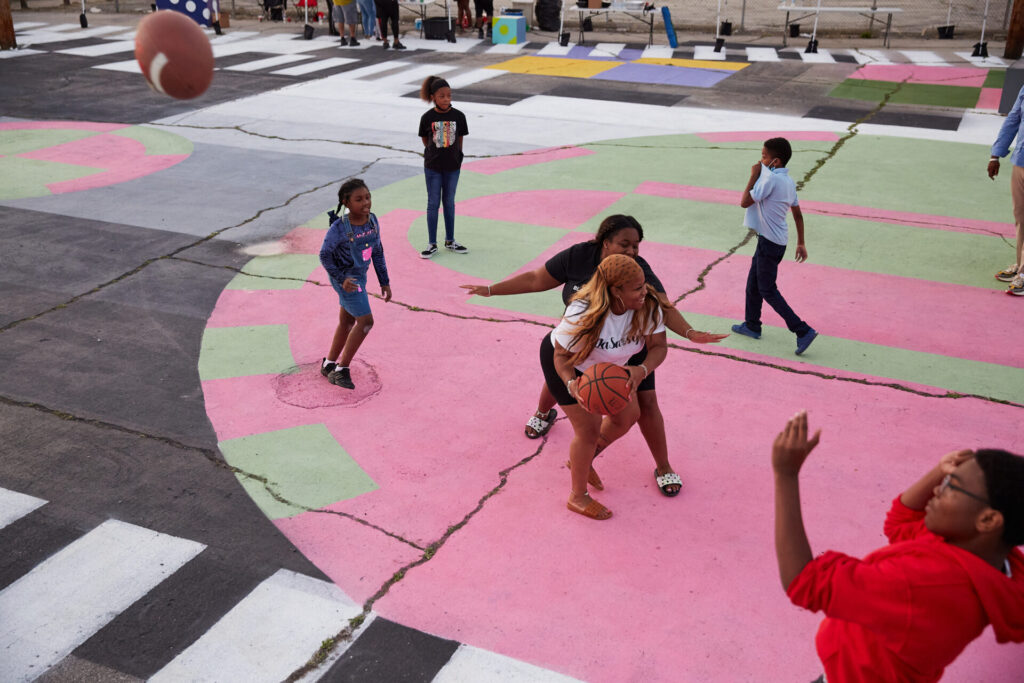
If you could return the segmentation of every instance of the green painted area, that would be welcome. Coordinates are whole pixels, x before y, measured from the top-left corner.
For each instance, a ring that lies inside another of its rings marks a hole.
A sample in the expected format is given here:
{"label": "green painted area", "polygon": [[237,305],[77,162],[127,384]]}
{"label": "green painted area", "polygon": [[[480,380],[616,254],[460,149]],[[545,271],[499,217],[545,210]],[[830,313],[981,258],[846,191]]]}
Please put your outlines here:
{"label": "green painted area", "polygon": [[[561,229],[461,216],[457,216],[455,238],[471,250],[467,255],[453,254],[440,247],[440,253],[433,258],[443,260],[445,267],[474,277],[502,279],[519,269],[522,265],[530,261],[565,235],[566,231]],[[427,244],[426,218],[423,216],[414,221],[409,229],[408,238],[410,245],[418,251],[425,248]],[[439,217],[438,238],[440,246],[444,239],[443,218]]]}
{"label": "green painted area", "polygon": [[70,142],[100,134],[92,131],[59,129],[14,129],[0,131],[0,155],[12,155],[21,154]]}
{"label": "green painted area", "polygon": [[[274,519],[291,517],[305,512],[307,508],[316,509],[375,490],[379,487],[339,444],[323,424],[313,424],[219,442],[219,447],[230,465],[246,473],[265,479],[268,483],[237,473],[238,480],[267,517]],[[272,496],[267,486],[279,497],[296,504],[290,505]]]}
{"label": "green painted area", "polygon": [[1003,88],[1006,76],[1006,70],[1000,70],[990,69],[983,84],[983,87],[988,88]]}
{"label": "green painted area", "polygon": [[318,255],[296,254],[283,254],[279,255],[255,258],[242,267],[244,272],[239,274],[228,283],[225,289],[250,290],[283,290],[300,289],[319,264]]}
{"label": "green painted area", "polygon": [[142,126],[132,126],[132,127],[111,131],[112,135],[117,135],[139,141],[145,146],[147,155],[187,155],[192,153],[193,145],[191,141],[178,135],[158,129]]}
{"label": "green painted area", "polygon": [[[1021,387],[1024,382],[1024,369],[921,352],[820,335],[802,358],[810,370],[817,370],[815,366],[943,388],[956,393],[975,394],[1016,402],[1021,400]],[[795,361],[795,336],[785,328],[763,325],[761,339],[757,340],[733,334],[718,345],[707,345],[701,348],[712,351],[717,347],[756,352],[770,357]],[[738,321],[718,317],[685,313],[687,321],[701,329],[726,332]]]}
{"label": "green painted area", "polygon": [[1002,173],[994,182],[986,176],[984,166],[964,162],[973,159],[988,160],[989,148],[985,145],[891,137],[856,135],[846,141],[837,155],[818,170],[800,193],[800,198],[909,212],[1007,222],[1013,222],[1008,173]]}
{"label": "green painted area", "polygon": [[33,160],[10,156],[0,157],[0,178],[4,179],[0,187],[0,200],[45,196],[51,194],[48,184],[72,180],[102,172],[103,169],[54,162]]}
{"label": "green painted area", "polygon": [[290,349],[288,325],[277,325],[206,328],[202,340],[198,367],[201,381],[265,374],[278,374],[296,365]]}
{"label": "green painted area", "polygon": [[909,104],[964,108],[974,108],[980,95],[980,88],[973,87],[910,83],[902,83],[857,79],[846,79],[829,93],[830,97],[880,102],[891,92],[889,102],[893,104]]}

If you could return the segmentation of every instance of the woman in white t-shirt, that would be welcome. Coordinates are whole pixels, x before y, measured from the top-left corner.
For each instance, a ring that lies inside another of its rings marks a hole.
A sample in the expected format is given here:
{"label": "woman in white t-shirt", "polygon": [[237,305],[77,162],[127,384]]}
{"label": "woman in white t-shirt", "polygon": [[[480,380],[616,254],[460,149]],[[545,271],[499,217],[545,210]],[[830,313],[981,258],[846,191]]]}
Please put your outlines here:
{"label": "woman in white t-shirt", "polygon": [[[633,258],[617,253],[602,260],[592,278],[572,299],[560,323],[550,335],[552,351],[546,351],[547,345],[541,346],[541,363],[548,387],[572,423],[575,435],[570,447],[571,492],[567,505],[568,509],[594,519],[602,520],[611,517],[612,512],[589,496],[588,487],[594,457],[599,447],[604,448],[629,431],[641,414],[636,394],[644,379],[666,359],[667,343],[662,311],[655,292],[646,282],[642,268]],[[611,362],[625,367],[630,375],[630,403],[619,414],[603,417],[586,411],[577,401],[577,377],[589,367],[600,362]],[[659,486],[666,495],[677,495],[681,482],[669,464],[666,446],[651,450],[657,465],[655,474]],[[656,441],[663,445],[667,443],[663,434]]]}

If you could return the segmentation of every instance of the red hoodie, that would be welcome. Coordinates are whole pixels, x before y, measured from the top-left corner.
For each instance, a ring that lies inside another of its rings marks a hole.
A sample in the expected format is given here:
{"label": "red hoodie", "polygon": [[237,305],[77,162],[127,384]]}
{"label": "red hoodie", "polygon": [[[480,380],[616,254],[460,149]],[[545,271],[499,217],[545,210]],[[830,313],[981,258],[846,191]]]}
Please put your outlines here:
{"label": "red hoodie", "polygon": [[945,667],[991,622],[998,642],[1024,642],[1024,554],[1016,547],[1009,556],[1010,577],[970,552],[949,544],[924,526],[924,512],[908,508],[896,498],[887,516],[884,530],[891,543],[860,560],[830,550],[807,564],[786,591],[794,604],[827,614],[817,632],[816,645],[829,683],[864,682],[932,682],[940,679]]}

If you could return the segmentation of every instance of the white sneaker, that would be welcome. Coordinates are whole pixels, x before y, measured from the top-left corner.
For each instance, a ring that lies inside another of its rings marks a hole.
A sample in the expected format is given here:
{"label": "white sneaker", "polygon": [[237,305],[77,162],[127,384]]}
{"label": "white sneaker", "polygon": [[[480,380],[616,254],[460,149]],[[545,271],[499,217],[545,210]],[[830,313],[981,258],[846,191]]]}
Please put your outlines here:
{"label": "white sneaker", "polygon": [[1008,294],[1019,296],[1024,296],[1024,276],[1018,274],[1012,281],[1007,291]]}

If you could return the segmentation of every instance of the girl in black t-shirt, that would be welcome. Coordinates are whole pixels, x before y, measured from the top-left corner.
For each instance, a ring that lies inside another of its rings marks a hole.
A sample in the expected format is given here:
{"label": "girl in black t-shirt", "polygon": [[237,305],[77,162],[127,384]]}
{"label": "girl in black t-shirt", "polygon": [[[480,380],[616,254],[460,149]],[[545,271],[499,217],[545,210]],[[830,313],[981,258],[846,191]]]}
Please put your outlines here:
{"label": "girl in black t-shirt", "polygon": [[422,82],[419,96],[425,101],[432,102],[434,106],[420,117],[419,133],[424,145],[424,167],[427,192],[427,203],[428,247],[420,253],[421,258],[432,258],[437,252],[437,224],[439,207],[443,208],[445,227],[445,248],[455,253],[464,254],[469,250],[454,240],[454,225],[455,195],[463,157],[462,146],[463,137],[469,133],[465,115],[451,105],[452,97],[451,88],[445,80],[437,76],[429,76]]}

